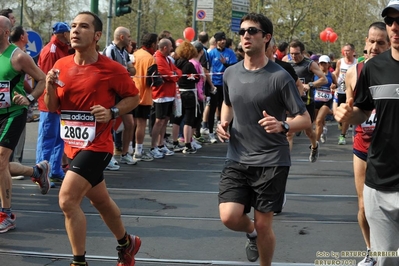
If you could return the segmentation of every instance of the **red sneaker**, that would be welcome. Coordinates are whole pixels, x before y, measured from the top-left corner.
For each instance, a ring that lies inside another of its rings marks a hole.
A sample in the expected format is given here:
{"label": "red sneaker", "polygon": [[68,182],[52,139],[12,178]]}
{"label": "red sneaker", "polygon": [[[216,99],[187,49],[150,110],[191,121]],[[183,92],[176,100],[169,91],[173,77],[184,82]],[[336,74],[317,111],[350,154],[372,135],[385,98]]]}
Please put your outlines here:
{"label": "red sneaker", "polygon": [[118,256],[118,261],[117,266],[134,266],[135,264],[135,260],[134,255],[138,253],[139,250],[141,245],[141,241],[139,237],[133,235],[129,235],[128,237],[130,242],[128,246],[126,247],[117,246]]}

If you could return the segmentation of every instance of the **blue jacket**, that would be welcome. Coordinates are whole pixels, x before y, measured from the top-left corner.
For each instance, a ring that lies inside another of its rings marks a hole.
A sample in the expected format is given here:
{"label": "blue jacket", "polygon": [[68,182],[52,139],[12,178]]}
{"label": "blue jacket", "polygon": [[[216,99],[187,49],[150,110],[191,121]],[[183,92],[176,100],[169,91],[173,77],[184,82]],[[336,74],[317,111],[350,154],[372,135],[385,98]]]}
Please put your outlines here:
{"label": "blue jacket", "polygon": [[[222,86],[223,84],[223,75],[221,74],[214,74],[220,72],[224,72],[227,67],[236,63],[237,63],[237,59],[235,54],[233,50],[226,48],[224,50],[220,50],[216,48],[214,48],[209,52],[209,56],[211,63],[212,82],[215,86]],[[222,56],[226,59],[226,63],[224,64],[221,63],[220,58]]]}

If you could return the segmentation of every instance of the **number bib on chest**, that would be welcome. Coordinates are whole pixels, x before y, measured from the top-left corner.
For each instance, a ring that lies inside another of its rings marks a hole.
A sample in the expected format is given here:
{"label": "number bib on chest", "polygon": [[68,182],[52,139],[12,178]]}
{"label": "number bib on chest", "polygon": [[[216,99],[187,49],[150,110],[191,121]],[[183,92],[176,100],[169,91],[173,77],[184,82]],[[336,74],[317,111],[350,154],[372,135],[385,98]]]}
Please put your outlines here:
{"label": "number bib on chest", "polygon": [[361,125],[362,128],[364,132],[368,133],[372,133],[376,125],[376,119],[377,121],[376,114],[376,110],[374,109],[371,114],[369,118],[364,122]]}
{"label": "number bib on chest", "polygon": [[82,148],[88,147],[95,137],[96,127],[95,117],[88,111],[77,111],[61,110],[61,116],[60,131],[61,137],[67,144],[73,147]]}
{"label": "number bib on chest", "polygon": [[10,87],[10,81],[0,81],[0,108],[7,108],[11,106]]}
{"label": "number bib on chest", "polygon": [[315,93],[314,100],[320,102],[327,102],[332,99],[332,94],[329,88],[317,88],[315,91]]}

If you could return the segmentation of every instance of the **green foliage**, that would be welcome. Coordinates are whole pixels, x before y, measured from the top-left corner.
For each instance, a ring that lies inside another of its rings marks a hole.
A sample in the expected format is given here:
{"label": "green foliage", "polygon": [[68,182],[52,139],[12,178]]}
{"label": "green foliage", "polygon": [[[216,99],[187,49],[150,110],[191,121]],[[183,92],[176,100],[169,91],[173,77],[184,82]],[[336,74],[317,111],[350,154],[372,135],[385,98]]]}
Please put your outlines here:
{"label": "green foliage", "polygon": [[[307,50],[322,53],[334,52],[339,55],[341,46],[347,42],[353,43],[358,51],[363,51],[364,39],[367,34],[367,26],[373,22],[381,20],[380,13],[389,0],[343,0],[339,1],[323,0],[250,0],[250,11],[262,13],[270,18],[274,25],[274,35],[277,41],[288,41],[297,38],[305,43]],[[132,0],[130,5],[132,12],[120,17],[115,17],[115,11],[113,6],[110,37],[117,26],[125,26],[131,30],[132,39],[136,39],[144,33],[151,32],[159,33],[164,30],[170,31],[174,39],[183,38],[183,32],[186,27],[193,27],[193,8],[194,0]],[[70,22],[79,11],[90,9],[90,0],[25,0],[25,6],[23,14],[25,27],[33,29],[41,34],[44,42],[50,40],[52,24],[57,21],[63,21]],[[211,36],[218,31],[224,31],[228,37],[233,38],[235,44],[239,42],[239,37],[230,30],[232,7],[232,0],[214,0],[214,20],[210,22],[196,22],[197,32],[204,30]],[[105,47],[107,17],[109,0],[100,0],[100,16],[104,23],[104,36],[100,42],[100,47]],[[335,43],[325,43],[320,40],[319,33],[327,27],[332,27],[339,37]],[[0,0],[0,8],[11,7],[18,22],[20,18],[20,4],[22,0],[12,2],[5,0]],[[141,1],[141,8],[138,7]]]}

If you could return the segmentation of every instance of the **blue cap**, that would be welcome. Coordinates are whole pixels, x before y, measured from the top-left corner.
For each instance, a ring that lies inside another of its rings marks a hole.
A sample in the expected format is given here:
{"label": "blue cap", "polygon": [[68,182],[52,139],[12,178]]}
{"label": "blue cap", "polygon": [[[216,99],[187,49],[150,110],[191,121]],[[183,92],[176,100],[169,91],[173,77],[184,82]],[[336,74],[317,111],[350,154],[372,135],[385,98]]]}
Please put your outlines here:
{"label": "blue cap", "polygon": [[70,28],[68,24],[64,22],[56,22],[53,26],[53,32],[54,34],[68,32],[70,31]]}

